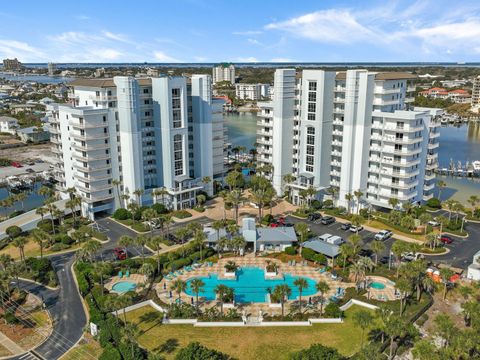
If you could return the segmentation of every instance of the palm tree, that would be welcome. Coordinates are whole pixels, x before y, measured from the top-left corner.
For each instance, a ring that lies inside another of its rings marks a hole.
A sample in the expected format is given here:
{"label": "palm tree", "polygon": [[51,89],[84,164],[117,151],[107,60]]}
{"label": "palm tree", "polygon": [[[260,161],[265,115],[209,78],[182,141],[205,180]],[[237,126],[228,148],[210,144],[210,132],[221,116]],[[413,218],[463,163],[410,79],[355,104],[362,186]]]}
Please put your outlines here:
{"label": "palm tree", "polygon": [[123,310],[124,326],[128,325],[127,324],[126,311],[126,307],[130,305],[132,301],[132,296],[127,293],[124,294],[119,296],[118,295],[116,302],[117,306],[119,306]]}
{"label": "palm tree", "polygon": [[345,270],[347,259],[352,256],[353,256],[354,252],[354,250],[353,246],[349,243],[344,243],[340,246],[339,251],[340,249],[340,255],[342,256],[343,260],[343,270]]}
{"label": "palm tree", "polygon": [[193,242],[195,246],[199,248],[200,254],[200,261],[204,260],[203,259],[203,252],[202,252],[204,245],[204,241],[206,240],[206,236],[204,232],[200,230],[196,230],[198,231],[195,231],[194,238]]}
{"label": "palm tree", "polygon": [[69,199],[65,204],[66,207],[70,209],[73,219],[73,226],[75,227],[77,222],[77,218],[76,213],[77,209],[80,204],[80,198],[75,195],[73,195],[73,198]]}
{"label": "palm tree", "polygon": [[25,257],[24,250],[25,246],[27,243],[28,242],[26,238],[22,236],[19,236],[15,238],[12,243],[13,245],[14,246],[19,249],[20,260],[23,261],[25,261]]}
{"label": "palm tree", "polygon": [[438,199],[441,200],[441,195],[443,188],[445,188],[447,185],[445,181],[441,180],[440,179],[437,183],[437,187],[439,188]]}
{"label": "palm tree", "polygon": [[94,273],[99,279],[102,292],[102,296],[104,292],[104,279],[107,274],[108,276],[108,273],[110,269],[108,265],[106,263],[102,262],[98,262],[94,264]]}
{"label": "palm tree", "polygon": [[141,216],[143,221],[147,222],[150,229],[150,234],[153,235],[153,224],[152,224],[155,219],[158,218],[158,214],[154,209],[150,208],[143,211]]}
{"label": "palm tree", "polygon": [[390,198],[388,201],[389,205],[394,209],[398,206],[399,202],[400,201],[396,198]]}
{"label": "palm tree", "polygon": [[55,224],[54,220],[55,216],[55,213],[58,209],[56,205],[54,204],[55,200],[54,198],[49,198],[49,199],[45,201],[45,206],[48,211],[50,213],[51,219],[52,229],[54,236],[55,234]]}
{"label": "palm tree", "polygon": [[17,202],[18,200],[21,204],[22,211],[24,211],[24,202],[27,198],[27,194],[25,192],[21,192],[17,194],[16,195],[15,197]]}
{"label": "palm tree", "polygon": [[369,246],[372,251],[374,252],[375,256],[375,265],[377,265],[378,261],[378,257],[385,249],[386,248],[384,243],[381,241],[377,240],[373,240],[370,244]]}
{"label": "palm tree", "polygon": [[142,195],[144,194],[145,190],[143,189],[137,189],[133,191],[133,193],[137,198],[137,203],[140,207],[142,204]]}
{"label": "palm tree", "polygon": [[125,248],[125,251],[127,258],[128,256],[127,248],[135,243],[132,237],[126,235],[122,235],[119,240],[119,245]]}
{"label": "palm tree", "polygon": [[302,222],[300,222],[294,225],[295,230],[298,234],[300,238],[300,242],[302,243],[306,241],[309,233],[309,227],[306,223]]}
{"label": "palm tree", "polygon": [[195,293],[196,297],[196,307],[197,313],[198,315],[199,299],[199,293],[202,292],[203,292],[205,284],[202,280],[198,278],[194,278],[190,283],[190,287],[193,292]]}
{"label": "palm tree", "polygon": [[405,328],[405,324],[402,318],[399,317],[392,314],[388,318],[385,324],[385,331],[386,335],[390,338],[389,355],[389,360],[393,359],[393,351],[395,338],[401,335],[403,332]]}
{"label": "palm tree", "polygon": [[288,196],[290,199],[290,184],[294,182],[296,179],[294,175],[290,174],[285,174],[283,178],[284,186],[289,188],[288,192]]}
{"label": "palm tree", "polygon": [[425,238],[425,244],[429,246],[431,249],[435,249],[439,242],[438,235],[437,233],[432,232],[428,234],[427,234]]}
{"label": "palm tree", "polygon": [[144,264],[145,260],[145,246],[148,242],[148,238],[144,235],[138,235],[133,241],[136,246],[140,246],[141,247],[141,251],[142,261]]}
{"label": "palm tree", "polygon": [[36,228],[31,231],[31,236],[32,234],[33,239],[38,245],[40,249],[40,258],[43,258],[43,250],[45,246],[45,241],[49,239],[49,234],[44,231],[40,229]]}
{"label": "palm tree", "polygon": [[302,311],[302,293],[304,289],[308,288],[308,283],[306,279],[301,277],[298,277],[294,282],[294,284],[297,288],[299,292],[299,298],[300,310],[300,314]]}
{"label": "palm tree", "polygon": [[214,291],[219,301],[221,310],[221,314],[223,315],[223,305],[225,301],[225,299],[231,295],[232,295],[232,289],[222,284],[218,284],[214,290]]}
{"label": "palm tree", "polygon": [[226,201],[232,204],[232,205],[234,209],[234,218],[236,223],[238,223],[239,212],[239,208],[240,204],[246,199],[242,196],[242,192],[239,190],[233,190],[227,194]]}
{"label": "palm tree", "polygon": [[450,278],[454,275],[453,271],[448,268],[441,268],[440,271],[440,276],[444,285],[443,294],[443,300],[447,299],[446,298],[448,287],[448,283],[450,282]]}
{"label": "palm tree", "polygon": [[139,273],[147,277],[147,282],[151,280],[155,272],[154,266],[150,263],[146,262],[148,263],[143,263],[139,270]]}
{"label": "palm tree", "polygon": [[354,191],[354,196],[356,197],[357,201],[357,207],[356,211],[358,215],[360,208],[360,201],[362,196],[364,195],[362,191],[360,189],[356,191]]}
{"label": "palm tree", "polygon": [[358,253],[359,253],[362,246],[362,236],[357,233],[350,235],[347,239],[347,243],[351,244],[352,248],[352,256],[355,257],[356,257]]}
{"label": "palm tree", "polygon": [[407,243],[403,241],[397,240],[392,244],[391,251],[395,256],[397,265],[397,270],[396,275],[397,279],[399,275],[399,266],[402,254],[408,251],[408,245]]}
{"label": "palm tree", "polygon": [[245,238],[241,235],[237,235],[232,238],[232,246],[237,253],[240,254],[241,250],[245,248],[246,244],[246,242]]}
{"label": "palm tree", "polygon": [[330,290],[330,287],[326,281],[324,281],[320,280],[316,285],[316,289],[319,293],[320,291],[320,298],[321,296],[320,303],[321,307],[320,310],[320,314],[323,314],[323,305],[325,301],[324,295]]}
{"label": "palm tree", "polygon": [[363,266],[358,262],[354,262],[349,269],[350,269],[350,274],[354,276],[354,282],[357,283],[359,278],[362,279],[365,274],[365,270]]}
{"label": "palm tree", "polygon": [[165,241],[164,237],[158,236],[153,236],[155,237],[150,237],[148,240],[148,244],[152,250],[156,252],[157,262],[157,274],[160,274],[160,269],[161,265],[160,258],[160,250],[162,249],[162,245]]}
{"label": "palm tree", "polygon": [[472,211],[475,210],[476,205],[479,201],[480,200],[478,196],[476,195],[471,195],[467,200],[467,201],[472,207]]}
{"label": "palm tree", "polygon": [[403,313],[405,300],[407,295],[411,290],[412,289],[412,285],[408,279],[404,278],[401,278],[397,280],[395,284],[395,288],[399,291],[400,295],[400,306],[399,315],[401,316]]}
{"label": "palm tree", "polygon": [[420,215],[419,218],[420,223],[424,225],[424,235],[426,235],[428,226],[428,222],[432,220],[432,216],[431,215],[427,213],[424,213]]}
{"label": "palm tree", "polygon": [[290,296],[292,291],[290,287],[286,284],[281,284],[279,285],[278,285],[274,288],[273,295],[281,304],[282,313],[282,317],[284,317],[284,305]]}
{"label": "palm tree", "polygon": [[347,210],[348,214],[350,214],[351,206],[351,202],[354,198],[354,195],[350,193],[346,193],[348,194],[345,194],[345,199],[347,202]]}
{"label": "palm tree", "polygon": [[175,279],[177,280],[173,281],[170,287],[170,290],[174,291],[177,293],[178,297],[178,303],[182,302],[181,301],[181,293],[185,291],[186,289],[186,282],[180,279]]}
{"label": "palm tree", "polygon": [[212,228],[216,231],[217,235],[217,239],[215,240],[219,241],[220,237],[220,230],[225,227],[224,221],[222,220],[217,220],[212,223]]}
{"label": "palm tree", "polygon": [[51,188],[46,186],[43,186],[38,190],[38,194],[44,197],[45,199],[45,200],[52,196],[53,196],[54,192]]}
{"label": "palm tree", "polygon": [[83,254],[88,258],[90,258],[90,262],[94,263],[94,259],[93,256],[100,250],[101,246],[101,245],[98,241],[94,240],[89,240],[83,245],[82,250]]}
{"label": "palm tree", "polygon": [[43,223],[44,215],[49,211],[43,207],[38,207],[35,211],[36,214],[41,216],[41,219]]}
{"label": "palm tree", "polygon": [[360,310],[353,314],[353,321],[356,326],[360,327],[362,331],[361,336],[361,347],[363,350],[364,340],[364,335],[365,331],[370,325],[374,319],[374,318],[369,311],[365,310]]}

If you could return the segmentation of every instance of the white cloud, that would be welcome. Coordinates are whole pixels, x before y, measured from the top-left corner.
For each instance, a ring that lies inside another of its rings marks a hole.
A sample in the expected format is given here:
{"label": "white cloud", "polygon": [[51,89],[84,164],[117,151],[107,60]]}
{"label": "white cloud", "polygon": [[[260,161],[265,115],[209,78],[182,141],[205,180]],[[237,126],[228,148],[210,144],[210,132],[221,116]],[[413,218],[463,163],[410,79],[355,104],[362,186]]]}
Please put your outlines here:
{"label": "white cloud", "polygon": [[127,43],[132,43],[128,38],[127,36],[123,34],[113,33],[109,31],[102,31],[103,36],[109,39],[116,41]]}
{"label": "white cloud", "polygon": [[155,60],[159,61],[160,62],[164,62],[168,63],[173,62],[180,62],[179,60],[170,56],[166,54],[162,51],[154,51],[153,53]]}
{"label": "white cloud", "polygon": [[83,21],[88,20],[92,19],[91,18],[91,17],[84,15],[77,15],[76,14],[75,19]]}
{"label": "white cloud", "polygon": [[259,41],[255,39],[250,38],[246,40],[250,43],[250,44],[262,46],[263,44]]}
{"label": "white cloud", "polygon": [[29,62],[46,59],[45,55],[43,51],[32,46],[25,42],[14,40],[0,39],[0,54],[3,58],[12,57],[17,57],[21,61],[25,62]]}
{"label": "white cloud", "polygon": [[236,31],[232,33],[233,35],[248,36],[257,35],[262,34],[262,31],[251,30],[249,31]]}
{"label": "white cloud", "polygon": [[248,57],[241,57],[237,58],[238,63],[239,62],[243,62],[246,63],[250,62],[255,63],[253,62],[258,62],[260,61],[256,58],[252,56]]}
{"label": "white cloud", "polygon": [[378,38],[377,34],[373,31],[360,23],[350,11],[338,9],[330,9],[328,10],[323,10],[310,13],[284,21],[268,24],[265,28],[269,30],[278,30],[290,33],[296,36],[301,37],[320,42],[336,42],[349,43],[360,40],[365,40],[372,41]]}
{"label": "white cloud", "polygon": [[196,61],[194,62],[205,62],[209,59],[207,57],[203,56],[195,56],[192,58]]}

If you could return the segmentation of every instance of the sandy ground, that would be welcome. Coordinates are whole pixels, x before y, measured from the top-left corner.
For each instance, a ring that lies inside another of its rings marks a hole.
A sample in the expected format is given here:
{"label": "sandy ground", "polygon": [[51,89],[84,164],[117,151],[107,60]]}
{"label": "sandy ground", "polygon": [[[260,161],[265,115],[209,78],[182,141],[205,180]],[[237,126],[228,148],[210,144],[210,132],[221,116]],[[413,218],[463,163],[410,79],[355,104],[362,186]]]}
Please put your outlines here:
{"label": "sandy ground", "polygon": [[45,144],[32,145],[14,148],[0,150],[0,158],[6,158],[10,159],[14,161],[23,161],[40,159],[47,162],[52,163],[54,160],[54,156],[51,150],[51,143],[43,143]]}

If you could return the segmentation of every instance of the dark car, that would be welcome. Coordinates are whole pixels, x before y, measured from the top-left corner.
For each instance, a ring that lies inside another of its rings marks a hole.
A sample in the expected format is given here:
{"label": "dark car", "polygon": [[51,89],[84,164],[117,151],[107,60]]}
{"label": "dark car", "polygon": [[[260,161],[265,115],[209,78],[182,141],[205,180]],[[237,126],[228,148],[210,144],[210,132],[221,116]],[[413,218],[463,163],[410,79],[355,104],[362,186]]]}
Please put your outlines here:
{"label": "dark car", "polygon": [[308,216],[308,220],[313,222],[314,221],[318,220],[322,218],[321,214],[317,213],[313,213]]}
{"label": "dark car", "polygon": [[35,171],[33,169],[29,168],[28,167],[25,171],[29,173],[34,173]]}
{"label": "dark car", "polygon": [[361,249],[359,252],[359,256],[364,257],[371,257],[373,255],[373,251],[369,249]]}
{"label": "dark car", "polygon": [[385,256],[381,257],[378,261],[382,264],[388,264],[389,262],[389,258],[388,256]]}
{"label": "dark car", "polygon": [[334,217],[330,216],[327,216],[322,218],[321,222],[323,225],[327,225],[335,223],[336,219]]}
{"label": "dark car", "polygon": [[344,223],[341,225],[341,229],[345,231],[348,231],[352,225],[350,224],[352,223]]}
{"label": "dark car", "polygon": [[450,236],[443,234],[439,237],[439,241],[443,243],[444,244],[450,244],[454,242],[453,238],[450,237]]}
{"label": "dark car", "polygon": [[289,222],[286,223],[282,226],[289,227],[294,227],[294,224],[292,223],[287,223]]}
{"label": "dark car", "polygon": [[127,254],[126,249],[117,247],[113,249],[113,252],[117,260],[125,260],[127,258]]}

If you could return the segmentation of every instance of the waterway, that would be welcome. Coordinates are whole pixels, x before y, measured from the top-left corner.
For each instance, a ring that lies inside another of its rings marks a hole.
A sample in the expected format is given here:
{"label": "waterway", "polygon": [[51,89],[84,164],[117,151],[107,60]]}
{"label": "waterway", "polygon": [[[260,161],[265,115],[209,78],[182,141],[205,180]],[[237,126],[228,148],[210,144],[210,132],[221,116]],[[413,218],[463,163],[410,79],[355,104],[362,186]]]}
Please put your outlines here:
{"label": "waterway", "polygon": [[[42,182],[36,182],[32,190],[26,191],[27,197],[23,203],[23,209],[21,202],[17,202],[14,206],[8,208],[0,207],[0,216],[4,216],[12,213],[16,211],[21,210],[28,211],[34,209],[43,205],[44,197],[37,193],[38,189],[42,186]],[[7,199],[10,195],[14,195],[16,193],[10,193],[6,187],[0,187],[0,200]]]}
{"label": "waterway", "polygon": [[[439,168],[448,167],[451,159],[457,164],[460,160],[464,166],[467,161],[472,162],[476,160],[480,160],[480,123],[472,123],[466,125],[462,125],[458,127],[450,126],[440,127]],[[248,149],[252,148],[256,140],[256,127],[257,117],[255,113],[234,113],[225,115],[226,124],[228,131],[229,141],[233,147],[238,146],[244,146]],[[466,204],[466,201],[470,195],[480,195],[480,178],[464,178],[438,175],[436,180],[441,179],[445,181],[447,185],[442,191],[441,195],[442,201],[451,198]]]}
{"label": "waterway", "polygon": [[7,80],[18,82],[35,82],[45,84],[54,84],[67,83],[75,79],[71,77],[50,76],[46,75],[14,75],[7,73],[0,73],[0,78]]}

